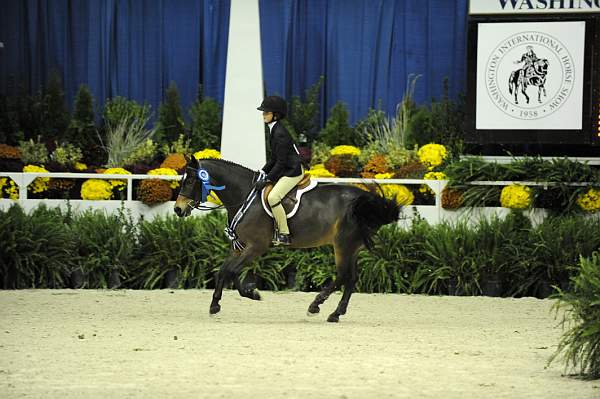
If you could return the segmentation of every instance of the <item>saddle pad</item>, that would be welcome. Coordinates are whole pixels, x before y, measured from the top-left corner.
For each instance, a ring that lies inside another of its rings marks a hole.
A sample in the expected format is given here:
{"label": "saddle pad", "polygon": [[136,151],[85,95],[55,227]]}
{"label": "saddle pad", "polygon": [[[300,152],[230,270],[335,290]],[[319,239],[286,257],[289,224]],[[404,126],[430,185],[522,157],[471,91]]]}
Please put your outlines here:
{"label": "saddle pad", "polygon": [[[284,207],[286,214],[287,219],[293,217],[299,208],[301,196],[305,193],[311,190],[316,187],[318,183],[312,179],[309,185],[301,189],[294,189],[289,193],[285,196],[281,203]],[[264,188],[260,195],[263,208],[268,215],[272,218],[273,217],[269,204],[265,201]],[[295,203],[290,199],[293,195],[295,199]]]}

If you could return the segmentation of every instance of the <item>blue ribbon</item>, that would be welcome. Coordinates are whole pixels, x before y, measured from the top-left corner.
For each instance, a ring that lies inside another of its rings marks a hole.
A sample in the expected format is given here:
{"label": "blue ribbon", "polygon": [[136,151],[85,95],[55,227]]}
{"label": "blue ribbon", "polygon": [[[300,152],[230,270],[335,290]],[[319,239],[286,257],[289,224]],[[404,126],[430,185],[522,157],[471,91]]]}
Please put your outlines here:
{"label": "blue ribbon", "polygon": [[209,196],[216,200],[216,198],[209,194],[212,191],[219,191],[224,190],[227,186],[215,186],[210,184],[210,176],[207,170],[203,169],[198,169],[198,177],[201,182],[202,189],[201,198],[202,203],[206,202]]}

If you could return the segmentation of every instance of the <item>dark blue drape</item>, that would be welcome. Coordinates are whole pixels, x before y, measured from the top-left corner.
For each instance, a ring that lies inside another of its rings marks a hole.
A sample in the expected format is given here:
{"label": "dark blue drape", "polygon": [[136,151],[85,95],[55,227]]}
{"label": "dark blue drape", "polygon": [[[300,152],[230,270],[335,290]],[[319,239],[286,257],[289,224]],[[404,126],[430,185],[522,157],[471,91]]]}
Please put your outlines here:
{"label": "dark blue drape", "polygon": [[267,94],[278,94],[288,98],[293,95],[301,95],[323,75],[325,79],[321,106],[326,113],[339,99],[348,105],[352,122],[362,118],[370,108],[376,108],[381,100],[382,109],[392,115],[406,88],[408,74],[420,74],[415,93],[416,102],[422,103],[443,94],[443,78],[448,77],[450,95],[455,96],[464,89],[465,76],[467,0],[446,1],[442,0],[260,0],[263,69]]}
{"label": "dark blue drape", "polygon": [[[30,93],[46,83],[50,70],[57,69],[63,77],[67,99],[71,102],[80,83],[87,83],[99,104],[109,97],[120,95],[151,104],[155,112],[170,81],[177,82],[184,108],[195,100],[199,84],[203,84],[205,94],[223,103],[230,0],[5,0],[0,11],[0,40],[6,44],[0,51],[0,93],[13,94],[17,89],[8,82],[24,83]],[[301,95],[323,75],[326,79],[322,93],[322,118],[338,99],[348,104],[352,123],[362,118],[370,107],[381,105],[391,115],[405,92],[408,74],[420,74],[415,93],[416,102],[422,103],[441,96],[443,79],[448,76],[451,97],[464,89],[467,0],[260,0],[261,34],[264,77],[267,93],[286,96]]]}
{"label": "dark blue drape", "polygon": [[0,41],[4,42],[5,48],[0,50],[0,89],[2,94],[14,94],[17,90],[16,85],[24,85],[27,91],[34,92],[46,83],[50,72],[55,68],[63,78],[67,100],[71,103],[80,84],[87,84],[100,105],[107,98],[119,95],[151,104],[155,112],[170,81],[176,81],[185,110],[197,97],[199,84],[204,86],[204,94],[223,102],[230,1],[226,0],[21,0],[16,1],[4,1],[0,13]]}

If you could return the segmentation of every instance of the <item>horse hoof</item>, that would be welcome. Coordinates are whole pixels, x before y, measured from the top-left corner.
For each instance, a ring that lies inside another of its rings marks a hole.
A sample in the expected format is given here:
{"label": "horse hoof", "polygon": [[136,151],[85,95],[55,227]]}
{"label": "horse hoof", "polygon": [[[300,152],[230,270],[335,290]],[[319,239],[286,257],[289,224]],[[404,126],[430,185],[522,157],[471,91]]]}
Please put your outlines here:
{"label": "horse hoof", "polygon": [[261,296],[258,290],[256,289],[255,289],[251,292],[250,296],[251,294],[250,298],[253,300],[257,300],[259,301],[261,300]]}
{"label": "horse hoof", "polygon": [[335,314],[331,314],[327,319],[328,322],[336,323],[339,322],[339,316]]}
{"label": "horse hoof", "polygon": [[320,308],[318,306],[314,306],[313,305],[309,306],[307,313],[310,317],[311,316],[318,314],[320,312]]}
{"label": "horse hoof", "polygon": [[220,312],[221,308],[221,306],[217,304],[218,305],[212,305],[209,310],[209,314],[212,315],[214,315]]}

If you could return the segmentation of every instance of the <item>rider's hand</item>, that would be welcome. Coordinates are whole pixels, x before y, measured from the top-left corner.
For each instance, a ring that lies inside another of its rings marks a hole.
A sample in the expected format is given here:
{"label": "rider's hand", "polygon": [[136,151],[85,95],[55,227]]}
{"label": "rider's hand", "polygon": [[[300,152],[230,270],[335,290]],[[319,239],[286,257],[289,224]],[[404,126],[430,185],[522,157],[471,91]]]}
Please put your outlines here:
{"label": "rider's hand", "polygon": [[259,180],[255,185],[255,187],[257,191],[260,191],[270,182],[266,178]]}

